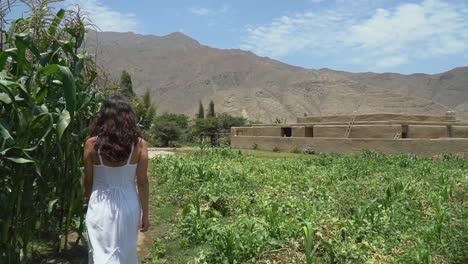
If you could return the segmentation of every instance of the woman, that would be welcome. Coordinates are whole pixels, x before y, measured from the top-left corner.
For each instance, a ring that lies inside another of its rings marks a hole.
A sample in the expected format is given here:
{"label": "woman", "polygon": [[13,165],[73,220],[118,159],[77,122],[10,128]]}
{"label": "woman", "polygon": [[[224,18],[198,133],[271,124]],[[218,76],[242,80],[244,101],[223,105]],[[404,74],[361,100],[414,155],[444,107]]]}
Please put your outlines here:
{"label": "woman", "polygon": [[84,149],[84,179],[85,197],[88,201],[88,208],[86,216],[86,225],[88,234],[89,254],[89,263],[99,264],[114,263],[129,264],[138,263],[137,248],[138,225],[141,232],[147,231],[149,226],[148,213],[148,205],[149,187],[147,175],[148,161],[147,147],[145,142],[140,136],[140,132],[137,126],[135,114],[127,102],[121,96],[114,96],[104,102],[97,116],[92,132],[92,137],[86,141]]}

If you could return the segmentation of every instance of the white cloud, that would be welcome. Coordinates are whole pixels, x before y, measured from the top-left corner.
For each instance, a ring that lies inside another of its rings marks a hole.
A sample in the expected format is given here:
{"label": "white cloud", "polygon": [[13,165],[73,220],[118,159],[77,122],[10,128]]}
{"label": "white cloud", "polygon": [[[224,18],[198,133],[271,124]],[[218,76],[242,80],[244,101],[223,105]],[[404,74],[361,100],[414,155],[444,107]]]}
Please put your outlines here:
{"label": "white cloud", "polygon": [[220,14],[224,14],[230,11],[231,7],[230,5],[225,3],[224,5],[223,3],[219,9],[210,9],[202,7],[194,7],[188,8],[188,11],[193,14],[199,16],[207,16]]}
{"label": "white cloud", "polygon": [[[401,4],[392,8],[376,8],[368,9],[367,0],[361,0],[353,1],[352,8],[342,0],[338,1],[335,9],[321,10],[314,12],[304,12],[296,15],[279,17],[267,25],[251,26],[246,28],[246,36],[241,47],[261,54],[278,58],[284,56],[298,53],[325,54],[338,53],[344,56],[342,60],[347,60],[351,63],[366,63],[375,67],[384,68],[393,67],[420,59],[436,58],[442,56],[462,54],[468,51],[468,8],[468,3],[457,1],[424,0],[417,4],[411,3]],[[363,8],[358,8],[355,3],[361,3]],[[358,53],[360,58],[355,58]]]}
{"label": "white cloud", "polygon": [[394,57],[387,57],[383,58],[378,61],[377,60],[376,66],[382,68],[394,67],[405,63],[407,62],[407,58],[402,56],[398,56]]}
{"label": "white cloud", "polygon": [[104,4],[99,0],[68,0],[64,2],[70,5],[74,5],[78,4],[82,10],[86,11],[89,17],[93,23],[97,26],[99,30],[105,31],[124,32],[137,32],[139,27],[139,23],[134,14],[130,13],[123,13],[115,10],[108,6]]}
{"label": "white cloud", "polygon": [[192,7],[194,8],[189,8],[189,12],[196,15],[201,16],[203,16],[208,15],[212,13],[212,11],[206,8],[198,8]]}
{"label": "white cloud", "polygon": [[263,55],[279,57],[307,49],[312,52],[326,47],[329,49],[333,48],[339,40],[339,39],[329,35],[340,31],[347,19],[347,14],[341,14],[334,11],[325,11],[320,13],[308,12],[291,16],[283,16],[274,20],[270,25],[250,27],[247,28],[247,37],[244,41],[242,48],[252,50]]}

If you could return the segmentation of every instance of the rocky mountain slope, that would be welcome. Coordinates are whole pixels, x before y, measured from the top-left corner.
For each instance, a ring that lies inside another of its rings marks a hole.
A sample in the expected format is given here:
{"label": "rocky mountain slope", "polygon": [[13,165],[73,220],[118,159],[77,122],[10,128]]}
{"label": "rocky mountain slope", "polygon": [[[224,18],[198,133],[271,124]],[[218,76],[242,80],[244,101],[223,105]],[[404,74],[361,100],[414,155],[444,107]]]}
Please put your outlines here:
{"label": "rocky mountain slope", "polygon": [[140,95],[149,87],[159,110],[187,114],[193,117],[197,111],[199,99],[207,106],[210,99],[214,101],[218,112],[225,112],[235,115],[242,115],[250,119],[265,122],[272,122],[277,118],[285,119],[289,122],[295,122],[296,116],[386,112],[420,114],[443,114],[447,111],[454,110],[460,118],[468,119],[468,67],[457,68],[447,72],[434,75],[420,74],[404,75],[392,73],[352,73],[335,71],[327,69],[315,70],[306,69],[289,65],[245,51],[233,49],[227,50],[210,48],[181,33],[174,33],[164,36],[148,36],[131,33],[93,32],[88,34],[87,49],[97,55],[97,62],[117,80],[122,70],[127,70],[132,76],[135,91]]}

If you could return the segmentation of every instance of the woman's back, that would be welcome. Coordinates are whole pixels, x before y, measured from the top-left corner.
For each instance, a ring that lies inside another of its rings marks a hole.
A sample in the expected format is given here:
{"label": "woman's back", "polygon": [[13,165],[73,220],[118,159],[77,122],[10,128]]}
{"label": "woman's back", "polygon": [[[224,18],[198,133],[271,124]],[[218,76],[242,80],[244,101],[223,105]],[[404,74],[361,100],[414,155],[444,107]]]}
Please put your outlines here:
{"label": "woman's back", "polygon": [[105,164],[99,150],[97,154],[99,162],[99,164],[93,164],[93,170],[94,174],[93,191],[95,188],[100,189],[113,188],[132,189],[136,189],[136,173],[137,163],[133,164],[130,163],[133,156],[134,151],[134,147],[132,144],[131,151],[129,157],[127,161],[124,165],[116,166],[111,166]]}
{"label": "woman's back", "polygon": [[114,96],[104,101],[91,130],[92,137],[86,141],[84,148],[84,179],[85,199],[88,199],[88,208],[86,216],[86,224],[88,236],[89,254],[89,263],[104,264],[138,264],[137,249],[138,227],[143,232],[147,231],[149,224],[148,211],[149,187],[147,175],[148,161],[147,148],[137,124],[137,117],[124,97]]}
{"label": "woman's back", "polygon": [[86,222],[90,247],[90,263],[138,263],[136,248],[137,244],[137,238],[140,213],[140,205],[136,185],[136,174],[137,164],[131,164],[130,161],[132,157],[134,146],[132,145],[130,154],[127,163],[121,166],[109,166],[104,163],[99,148],[97,155],[101,164],[93,164],[93,186],[91,196],[88,205],[88,211],[86,217]]}

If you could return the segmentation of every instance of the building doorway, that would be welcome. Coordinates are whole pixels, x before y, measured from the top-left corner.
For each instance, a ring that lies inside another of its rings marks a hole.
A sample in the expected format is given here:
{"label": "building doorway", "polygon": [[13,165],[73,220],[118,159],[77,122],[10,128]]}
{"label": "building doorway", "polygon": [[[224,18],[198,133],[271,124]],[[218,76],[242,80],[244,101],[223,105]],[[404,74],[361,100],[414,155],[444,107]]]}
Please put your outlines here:
{"label": "building doorway", "polygon": [[290,127],[282,127],[281,130],[281,136],[284,137],[291,137],[292,135],[292,128]]}

